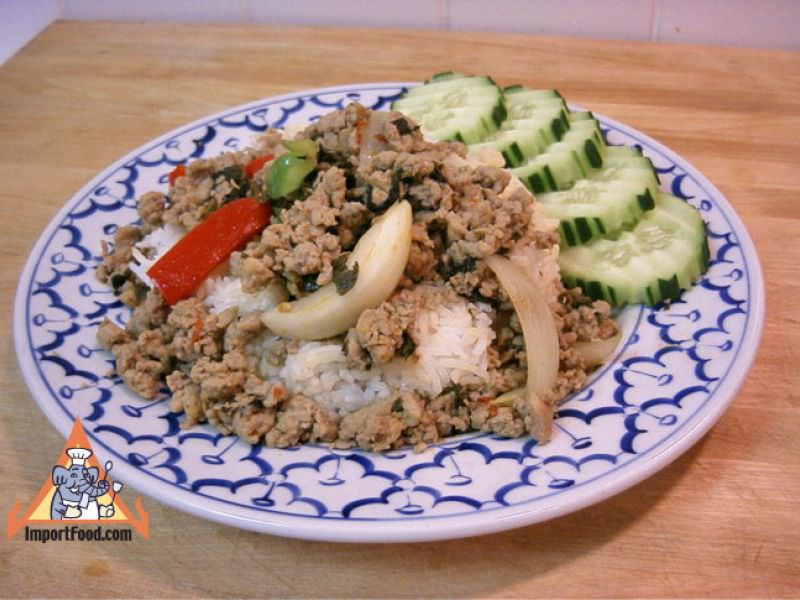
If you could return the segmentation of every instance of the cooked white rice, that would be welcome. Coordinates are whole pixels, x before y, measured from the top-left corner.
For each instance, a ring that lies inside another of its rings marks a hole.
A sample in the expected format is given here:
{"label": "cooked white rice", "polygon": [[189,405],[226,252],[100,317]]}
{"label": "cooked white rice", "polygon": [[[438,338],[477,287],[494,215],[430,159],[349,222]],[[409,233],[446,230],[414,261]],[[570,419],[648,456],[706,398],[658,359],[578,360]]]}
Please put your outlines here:
{"label": "cooked white rice", "polygon": [[411,336],[418,346],[410,359],[393,361],[384,368],[386,378],[402,388],[408,388],[434,396],[439,395],[448,385],[463,383],[468,379],[486,380],[488,376],[488,350],[495,336],[488,306],[470,303],[466,301],[459,301],[438,306],[420,313],[411,330]]}
{"label": "cooked white rice", "polygon": [[[392,391],[382,378],[378,372],[347,368],[346,358],[341,345],[321,342],[303,342],[296,353],[288,355],[283,366],[277,369],[267,366],[268,374],[284,383],[291,392],[313,398],[319,405],[333,413],[342,415],[355,411],[376,401],[389,397]],[[279,338],[271,338],[261,347],[267,352],[270,343],[274,343]]]}
{"label": "cooked white rice", "polygon": [[516,244],[509,256],[512,262],[524,268],[542,292],[550,304],[558,301],[560,276],[560,271],[558,262],[559,250],[558,244],[548,248],[538,248],[533,244]]}
{"label": "cooked white rice", "polygon": [[[346,357],[341,344],[315,341],[301,342],[280,367],[262,359],[270,352],[270,346],[281,342],[277,336],[267,336],[250,345],[249,352],[262,357],[260,368],[263,377],[283,382],[291,393],[305,395],[333,413],[344,415],[389,397],[398,390],[412,390],[433,396],[441,394],[449,385],[488,379],[488,350],[495,336],[488,306],[460,300],[432,308],[419,314],[409,334],[417,346],[411,358],[397,358],[389,363],[366,370],[348,368]],[[206,280],[204,302],[213,314],[236,306],[241,313],[263,312],[288,299],[286,289],[277,282],[255,293],[243,292],[239,278],[224,276]],[[541,250],[530,244],[518,244],[510,254],[510,259],[528,271],[550,301],[557,301],[559,275],[557,246]],[[166,225],[150,233],[134,247],[131,269],[148,286],[153,285],[146,271],[186,233],[181,227]],[[535,211],[532,227],[540,231],[553,231],[558,225]]]}
{"label": "cooked white rice", "polygon": [[[262,376],[283,382],[291,392],[306,395],[330,411],[342,415],[355,411],[376,401],[388,398],[394,392],[404,389],[438,395],[450,384],[463,382],[468,378],[487,379],[488,349],[494,337],[488,306],[472,304],[465,301],[442,305],[421,313],[410,334],[417,344],[416,353],[407,359],[396,359],[385,365],[375,366],[370,370],[349,369],[342,345],[323,342],[300,342],[296,352],[289,354],[283,366],[275,366],[261,360]],[[265,355],[280,339],[273,336],[262,341],[257,351]]]}
{"label": "cooked white rice", "polygon": [[206,281],[205,286],[206,295],[204,301],[211,313],[219,313],[231,307],[238,307],[240,314],[258,311],[262,312],[270,309],[287,300],[288,294],[285,288],[276,279],[265,288],[253,293],[243,292],[240,278],[225,276],[226,277],[211,278]]}
{"label": "cooked white rice", "polygon": [[176,225],[168,224],[154,230],[137,243],[132,250],[133,259],[129,265],[132,272],[143,282],[151,288],[153,287],[153,282],[146,273],[157,260],[178,242],[186,233],[184,229]]}

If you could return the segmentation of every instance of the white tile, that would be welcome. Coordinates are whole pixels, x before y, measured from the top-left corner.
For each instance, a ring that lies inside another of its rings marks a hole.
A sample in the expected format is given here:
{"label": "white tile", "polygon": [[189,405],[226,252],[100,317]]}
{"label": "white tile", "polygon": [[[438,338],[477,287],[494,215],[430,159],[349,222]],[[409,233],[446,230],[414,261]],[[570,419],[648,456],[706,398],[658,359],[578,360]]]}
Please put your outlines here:
{"label": "white tile", "polygon": [[734,46],[800,50],[800,1],[796,0],[661,0],[659,23],[655,39],[662,41]]}
{"label": "white tile", "polygon": [[59,16],[59,8],[57,0],[0,0],[0,66]]}
{"label": "white tile", "polygon": [[351,26],[393,28],[415,28],[428,29],[442,27],[444,19],[444,0],[250,0],[251,21],[258,23],[269,24],[340,26]]}
{"label": "white tile", "polygon": [[449,0],[449,27],[454,30],[479,31],[490,31],[619,39],[646,39],[650,37],[654,0],[497,0],[490,2],[479,0]]}
{"label": "white tile", "polygon": [[64,0],[64,18],[83,20],[163,21],[202,22],[244,22],[247,17],[247,0]]}

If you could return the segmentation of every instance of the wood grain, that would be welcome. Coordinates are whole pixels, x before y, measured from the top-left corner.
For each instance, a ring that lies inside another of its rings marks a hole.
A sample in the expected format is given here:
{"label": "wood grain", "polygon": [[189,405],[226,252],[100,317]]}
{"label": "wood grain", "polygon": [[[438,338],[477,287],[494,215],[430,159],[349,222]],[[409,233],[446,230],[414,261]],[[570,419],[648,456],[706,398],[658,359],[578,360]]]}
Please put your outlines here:
{"label": "wood grain", "polygon": [[454,69],[491,74],[502,84],[520,83],[560,89],[568,99],[647,132],[692,162],[720,188],[745,222],[758,250],[765,274],[769,305],[759,357],[732,407],[704,440],[668,468],[630,490],[589,509],[547,523],[481,538],[428,544],[359,546],[313,543],[259,535],[216,525],[146,500],[151,519],[152,539],[123,544],[31,544],[18,539],[0,542],[0,594],[4,596],[78,596],[485,597],[662,597],[669,596],[782,597],[800,596],[800,392],[798,387],[800,222],[800,54],[795,53],[483,34],[65,22],[53,24],[0,70],[0,279],[3,397],[0,406],[0,476],[3,482],[0,509],[7,513],[14,498],[31,499],[63,441],[31,400],[16,364],[11,335],[11,304],[18,274],[35,239],[60,206],[100,169],[156,135],[214,111],[276,93],[344,83],[422,79],[439,70]]}

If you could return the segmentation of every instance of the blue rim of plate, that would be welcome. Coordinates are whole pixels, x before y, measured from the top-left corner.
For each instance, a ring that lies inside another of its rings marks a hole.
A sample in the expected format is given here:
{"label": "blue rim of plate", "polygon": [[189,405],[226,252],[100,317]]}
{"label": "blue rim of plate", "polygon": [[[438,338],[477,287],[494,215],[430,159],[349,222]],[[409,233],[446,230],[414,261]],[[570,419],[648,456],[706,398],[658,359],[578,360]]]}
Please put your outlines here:
{"label": "blue rim of plate", "polygon": [[[115,379],[97,374],[111,366],[92,344],[71,344],[91,335],[101,315],[122,319],[123,308],[91,298],[104,293],[89,284],[98,248],[88,249],[80,243],[93,234],[75,222],[120,213],[132,220],[136,197],[164,181],[172,166],[190,157],[214,155],[247,139],[233,136],[221,141],[219,133],[241,132],[248,135],[305,114],[304,122],[354,99],[381,109],[413,82],[350,85],[304,91],[249,103],[194,121],[145,144],[109,166],[71,198],[48,225],[32,251],[20,277],[14,308],[15,349],[26,384],[47,418],[66,438],[76,415],[81,416],[96,452],[115,461],[115,476],[155,499],[187,512],[225,524],[284,536],[333,541],[370,542],[420,541],[470,536],[518,527],[567,514],[621,492],[663,468],[693,445],[717,420],[732,401],[754,359],[760,338],[764,313],[764,287],[758,258],[746,229],[721,193],[698,171],[660,143],[616,121],[595,113],[610,143],[637,144],[654,160],[666,189],[698,206],[709,226],[713,269],[683,301],[657,311],[633,306],[622,313],[624,341],[613,360],[591,378],[586,387],[560,406],[553,443],[539,447],[531,439],[503,440],[483,433],[453,437],[418,455],[407,449],[380,456],[359,451],[334,451],[318,445],[283,451],[252,447],[202,427],[180,433],[175,413],[158,415],[168,429],[163,436],[122,426],[151,408],[164,408],[165,401],[136,404]],[[704,321],[706,302],[714,325],[692,330],[691,339],[675,337],[691,323]],[[189,446],[205,443],[206,454],[193,447],[185,453],[163,441],[167,437]],[[248,488],[265,495],[243,502],[237,493]],[[98,401],[75,400],[87,391],[99,391]],[[226,477],[200,477],[224,466]],[[166,462],[152,465],[147,460],[164,452]],[[639,418],[667,429],[645,429]],[[108,190],[117,183],[125,192],[116,197]],[[715,265],[732,269],[725,274],[714,273]],[[271,109],[282,111],[276,119],[267,120]],[[680,385],[672,396],[656,394]],[[102,418],[120,405],[123,413]],[[602,452],[618,443],[621,452]],[[69,323],[63,332],[47,328]],[[339,469],[354,471],[348,480]],[[347,503],[336,495],[346,489]],[[594,445],[602,450],[580,454]],[[725,372],[713,376],[718,364]]]}

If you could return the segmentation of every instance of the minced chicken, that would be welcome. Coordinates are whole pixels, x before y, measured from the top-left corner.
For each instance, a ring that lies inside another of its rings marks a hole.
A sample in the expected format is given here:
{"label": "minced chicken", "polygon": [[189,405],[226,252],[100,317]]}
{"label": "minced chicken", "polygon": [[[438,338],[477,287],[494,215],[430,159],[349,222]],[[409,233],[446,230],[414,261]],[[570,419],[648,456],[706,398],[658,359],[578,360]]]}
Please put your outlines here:
{"label": "minced chicken", "polygon": [[527,359],[521,326],[508,297],[483,259],[494,254],[510,254],[521,240],[546,250],[558,242],[557,234],[536,224],[535,201],[525,189],[509,187],[510,173],[504,169],[468,164],[463,144],[427,142],[413,123],[399,113],[381,113],[377,134],[368,140],[363,132],[375,114],[357,103],[325,115],[298,135],[319,143],[318,169],[294,198],[273,204],[274,221],[230,259],[228,275],[240,279],[242,293],[257,292],[278,281],[292,299],[302,297],[332,281],[337,264],[376,217],[401,198],[409,201],[414,209],[411,248],[405,272],[395,293],[378,307],[364,311],[349,332],[325,342],[340,346],[347,368],[379,378],[385,365],[413,363],[417,354],[416,323],[422,314],[444,304],[465,302],[477,320],[480,312],[491,318],[490,345],[482,352],[486,375],[464,377],[435,393],[388,383],[383,397],[355,410],[338,412],[320,398],[308,397],[276,376],[287,357],[303,350],[298,340],[278,340],[264,327],[257,312],[242,312],[234,306],[216,313],[204,302],[203,291],[169,308],[156,289],[150,289],[130,269],[134,246],[149,233],[168,224],[189,230],[230,199],[264,194],[259,172],[250,180],[243,169],[255,156],[280,153],[280,131],[270,130],[249,149],[189,163],[166,193],[148,192],[138,200],[141,225],[118,228],[111,247],[105,244],[97,274],[133,312],[124,330],[107,319],[98,329],[98,340],[116,358],[116,370],[125,383],[143,398],[154,398],[169,389],[171,410],[185,413],[184,428],[207,421],[224,433],[235,433],[249,443],[284,447],[313,441],[377,451],[409,445],[420,448],[462,431],[481,430],[513,437],[536,432],[533,399],[552,406],[584,385],[588,370],[572,346],[577,342],[607,339],[618,333],[607,304],[590,300],[578,290],[565,290],[556,276],[552,306],[560,338],[560,369],[556,386],[538,400],[521,395],[510,404],[494,405],[491,400],[525,384]]}

